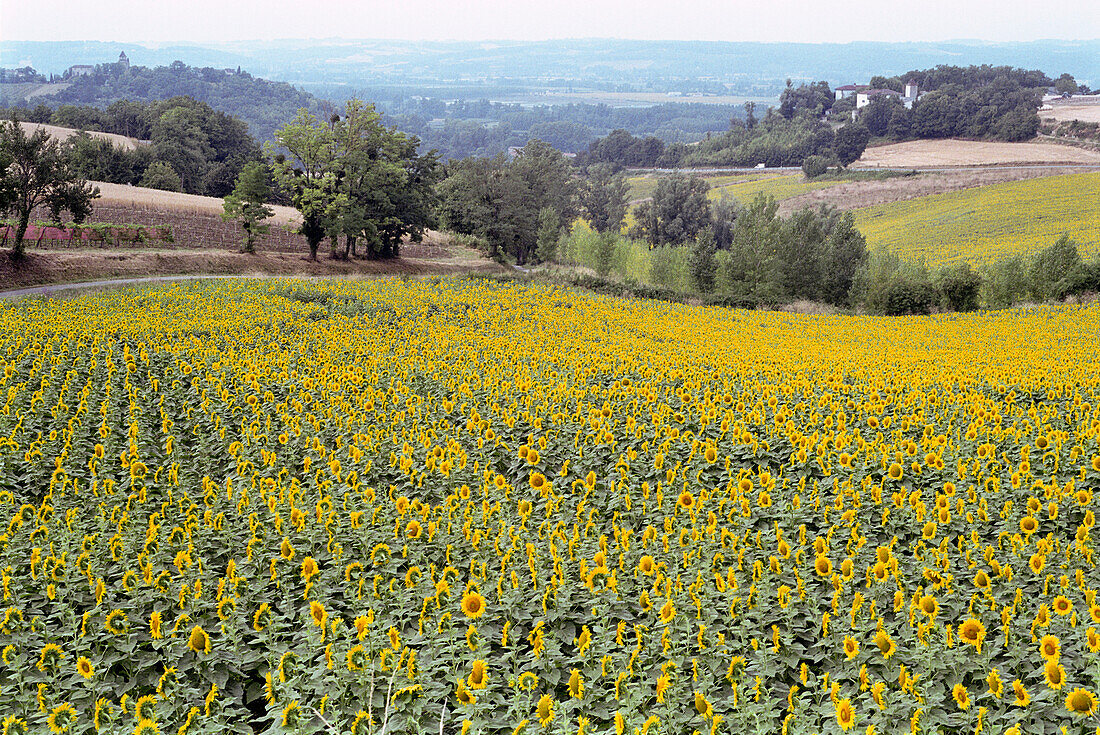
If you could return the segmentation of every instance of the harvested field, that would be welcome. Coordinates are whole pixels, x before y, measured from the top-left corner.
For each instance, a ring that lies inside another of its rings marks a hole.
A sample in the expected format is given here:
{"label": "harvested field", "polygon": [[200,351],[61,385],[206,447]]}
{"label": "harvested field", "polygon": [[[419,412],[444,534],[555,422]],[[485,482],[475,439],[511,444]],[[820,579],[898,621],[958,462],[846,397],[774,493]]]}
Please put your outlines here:
{"label": "harvested field", "polygon": [[920,140],[867,148],[862,157],[851,168],[921,168],[1045,164],[1088,164],[1100,166],[1100,153],[1062,145],[1046,143],[1014,143],[983,141],[949,140]]}
{"label": "harvested field", "polygon": [[1065,103],[1054,104],[1050,110],[1041,110],[1039,114],[1041,118],[1059,121],[1069,121],[1076,120],[1086,122],[1100,122],[1100,96],[1094,102],[1076,101]]}
{"label": "harvested field", "polygon": [[1091,168],[1006,168],[999,169],[967,170],[924,173],[916,176],[900,177],[878,180],[839,182],[833,186],[803,193],[780,201],[779,212],[783,217],[805,207],[815,208],[821,204],[827,204],[843,210],[851,210],[913,199],[938,194],[1021,180],[1092,171]]}
{"label": "harvested field", "polygon": [[104,251],[87,249],[70,251],[29,251],[23,261],[17,265],[0,253],[0,291],[38,285],[157,275],[181,275],[192,274],[268,276],[369,278],[385,275],[406,275],[413,276],[475,272],[495,273],[503,271],[503,267],[473,250],[452,244],[438,237],[402,249],[402,257],[387,261],[335,261],[322,254],[317,261],[309,261],[303,253],[265,252],[249,255],[222,249],[200,250],[148,250]]}
{"label": "harvested field", "polygon": [[[59,141],[63,141],[78,133],[76,129],[39,123],[21,122],[20,124],[29,135],[40,128],[45,130],[53,138]],[[90,136],[111,141],[115,146],[127,151],[135,149],[138,145],[145,145],[149,143],[134,138],[108,133],[92,131],[87,131]]]}
{"label": "harvested field", "polygon": [[[140,210],[173,211],[181,214],[204,214],[219,217],[223,209],[223,198],[211,197],[102,182],[90,182],[100,188],[100,197],[93,203],[97,211],[102,207],[125,208]],[[280,225],[300,223],[300,216],[295,208],[284,206],[272,206],[275,214],[270,223]]]}

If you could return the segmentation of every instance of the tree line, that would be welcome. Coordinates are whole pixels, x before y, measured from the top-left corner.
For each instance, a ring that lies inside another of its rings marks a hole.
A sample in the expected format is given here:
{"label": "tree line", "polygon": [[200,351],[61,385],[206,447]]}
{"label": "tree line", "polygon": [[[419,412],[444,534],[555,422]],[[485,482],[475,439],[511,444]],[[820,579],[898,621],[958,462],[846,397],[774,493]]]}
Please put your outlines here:
{"label": "tree line", "polygon": [[[260,140],[270,140],[275,129],[293,116],[300,107],[321,115],[327,104],[288,83],[272,81],[254,76],[244,71],[190,66],[178,60],[167,66],[150,67],[109,63],[96,65],[90,74],[69,79],[69,86],[54,93],[49,98],[52,105],[72,105],[104,108],[120,100],[145,103],[186,96],[244,121],[250,133]],[[40,116],[43,105],[39,104],[33,111]]]}
{"label": "tree line", "polygon": [[[153,102],[117,101],[102,109],[89,106],[63,105],[56,109],[36,108],[30,116],[16,107],[7,111],[9,118],[73,128],[82,132],[67,141],[65,149],[74,171],[84,179],[220,197],[230,193],[245,162],[259,160],[261,149],[243,121],[186,95]],[[83,131],[105,132],[131,137],[146,143],[127,150]]]}

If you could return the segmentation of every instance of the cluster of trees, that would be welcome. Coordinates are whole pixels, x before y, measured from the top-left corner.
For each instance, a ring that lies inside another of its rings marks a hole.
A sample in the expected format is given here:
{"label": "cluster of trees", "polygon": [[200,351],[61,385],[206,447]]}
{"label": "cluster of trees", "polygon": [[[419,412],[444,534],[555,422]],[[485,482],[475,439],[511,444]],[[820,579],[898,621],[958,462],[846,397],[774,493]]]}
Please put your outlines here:
{"label": "cluster of trees", "polygon": [[538,139],[563,152],[583,154],[597,137],[622,129],[659,141],[663,145],[673,142],[692,142],[703,138],[709,131],[726,129],[731,118],[739,117],[741,111],[734,106],[691,103],[670,103],[645,107],[611,107],[605,104],[573,104],[526,107],[516,104],[491,102],[487,100],[446,102],[436,99],[404,99],[379,105],[386,114],[386,122],[420,138],[424,147],[438,150],[442,161],[473,156],[492,156],[526,144],[529,140]]}
{"label": "cluster of trees", "polygon": [[250,133],[260,140],[270,140],[275,129],[303,107],[315,113],[323,112],[324,104],[312,95],[284,82],[275,82],[253,76],[244,71],[193,67],[177,61],[169,65],[152,68],[136,65],[130,66],[114,63],[97,65],[92,73],[70,79],[71,85],[50,96],[51,103],[85,105],[103,108],[116,101],[151,102],[187,96],[244,121]]}
{"label": "cluster of trees", "polygon": [[[155,102],[117,101],[102,109],[89,106],[63,105],[55,110],[39,107],[23,119],[86,131],[113,133],[148,142],[131,150],[123,149],[102,138],[84,134],[73,136],[66,143],[66,154],[77,174],[86,179],[221,197],[232,191],[236,179],[245,163],[259,159],[261,149],[243,121],[186,95]],[[7,112],[14,117],[22,112],[13,108]]]}
{"label": "cluster of trees", "polygon": [[[873,76],[868,83],[872,88],[893,90],[902,93],[906,82],[916,82],[922,96],[908,110],[897,98],[880,97],[859,112],[859,118],[873,136],[890,139],[962,137],[1020,141],[1034,137],[1040,124],[1036,111],[1043,95],[1051,87],[1068,94],[1088,89],[1077,84],[1071,75],[1063,74],[1054,81],[1042,71],[989,65],[963,67],[943,65],[931,69],[915,70],[893,77]],[[838,119],[849,116],[855,108],[856,98],[850,97],[815,109]],[[820,82],[815,85],[804,85],[799,99],[807,98],[811,86],[815,90],[825,83]]]}
{"label": "cluster of trees", "polygon": [[16,261],[24,256],[25,238],[32,213],[41,208],[47,209],[53,221],[60,221],[63,212],[67,212],[72,222],[82,223],[91,212],[91,201],[99,195],[98,189],[90,186],[73,170],[60,145],[42,128],[29,135],[15,119],[0,122],[0,215],[16,217],[11,255]]}
{"label": "cluster of trees", "polygon": [[987,308],[1005,308],[1027,301],[1059,301],[1086,293],[1100,292],[1100,256],[1087,261],[1082,257],[1078,244],[1064,233],[1055,243],[1031,255],[1017,255],[999,259],[977,270],[966,263],[955,263],[932,272],[922,263],[906,262],[890,253],[877,254],[860,270],[853,288],[853,304],[875,313],[891,314],[926,314],[937,309],[948,311],[971,311],[983,306]]}
{"label": "cluster of trees", "polygon": [[586,151],[576,157],[575,164],[582,167],[592,164],[609,164],[619,167],[631,167],[648,168],[660,165],[665,149],[664,141],[654,136],[636,137],[626,130],[620,128],[590,143]]}
{"label": "cluster of trees", "polygon": [[[419,140],[383,125],[380,113],[371,105],[355,100],[347,101],[342,115],[333,113],[327,120],[319,120],[306,109],[300,109],[294,119],[274,132],[279,151],[269,143],[265,146],[276,184],[303,216],[302,234],[309,240],[310,257],[315,259],[321,242],[329,237],[333,257],[387,258],[397,256],[404,237],[418,243],[434,220],[435,190],[440,170],[435,153],[418,154]],[[250,194],[242,184],[227,203],[226,214],[232,217],[239,206],[242,225],[249,222],[242,203],[262,204],[262,194]],[[339,249],[339,237],[344,237],[342,254]]]}
{"label": "cluster of trees", "polygon": [[[491,256],[507,255],[520,265],[552,259],[561,228],[571,223],[581,209],[580,194],[571,166],[561,153],[543,141],[533,140],[517,152],[511,161],[501,154],[491,158],[468,158],[448,164],[445,177],[438,187],[440,224],[454,232],[479,238]],[[625,208],[625,183],[620,181],[621,202],[606,202],[605,210],[618,206],[620,224]],[[603,219],[610,221],[615,215],[605,213]]]}

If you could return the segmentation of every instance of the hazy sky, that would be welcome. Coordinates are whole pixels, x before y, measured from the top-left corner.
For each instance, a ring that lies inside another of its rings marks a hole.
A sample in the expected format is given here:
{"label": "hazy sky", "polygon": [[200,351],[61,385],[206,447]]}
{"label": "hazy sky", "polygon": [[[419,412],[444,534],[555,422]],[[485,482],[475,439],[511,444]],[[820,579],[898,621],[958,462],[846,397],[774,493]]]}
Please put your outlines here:
{"label": "hazy sky", "polygon": [[202,42],[283,38],[367,38],[443,40],[524,39],[598,37],[689,40],[843,42],[858,40],[901,41],[935,41],[966,38],[996,41],[1100,38],[1100,0],[781,0],[296,0],[0,0],[0,40],[89,40],[143,42]]}

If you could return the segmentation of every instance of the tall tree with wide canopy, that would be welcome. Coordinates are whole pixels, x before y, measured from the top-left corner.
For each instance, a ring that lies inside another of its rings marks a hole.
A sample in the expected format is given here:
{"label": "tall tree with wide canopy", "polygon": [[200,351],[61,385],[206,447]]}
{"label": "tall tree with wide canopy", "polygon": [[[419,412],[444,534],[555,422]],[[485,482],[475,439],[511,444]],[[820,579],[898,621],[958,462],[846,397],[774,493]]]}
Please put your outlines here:
{"label": "tall tree with wide canopy", "polygon": [[74,222],[81,223],[91,212],[91,201],[100,195],[98,187],[93,188],[73,171],[58,142],[52,139],[45,129],[39,128],[29,135],[15,118],[0,123],[0,210],[5,214],[15,214],[17,221],[11,257],[18,260],[25,254],[25,238],[32,213],[41,206],[47,209],[51,220],[60,224],[61,213],[67,211]]}

